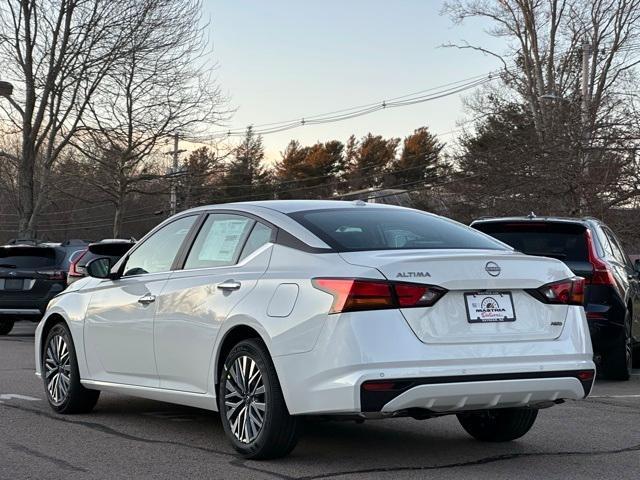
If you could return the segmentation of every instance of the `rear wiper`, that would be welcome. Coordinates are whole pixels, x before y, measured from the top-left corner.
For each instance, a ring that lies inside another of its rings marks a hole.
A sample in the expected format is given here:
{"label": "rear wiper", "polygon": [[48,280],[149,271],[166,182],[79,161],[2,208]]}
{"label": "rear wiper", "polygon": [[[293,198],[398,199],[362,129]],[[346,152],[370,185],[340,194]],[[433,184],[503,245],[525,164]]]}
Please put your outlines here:
{"label": "rear wiper", "polygon": [[9,268],[13,269],[17,268],[17,266],[13,264],[6,264],[0,263],[0,268]]}

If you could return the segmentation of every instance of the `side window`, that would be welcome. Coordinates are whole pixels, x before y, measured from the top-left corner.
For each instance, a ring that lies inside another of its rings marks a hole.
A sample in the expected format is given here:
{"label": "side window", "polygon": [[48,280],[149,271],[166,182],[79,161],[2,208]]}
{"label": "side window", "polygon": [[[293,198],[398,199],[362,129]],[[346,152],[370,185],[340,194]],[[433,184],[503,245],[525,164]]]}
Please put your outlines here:
{"label": "side window", "polygon": [[187,257],[184,268],[191,269],[216,267],[232,265],[236,263],[245,240],[255,221],[240,215],[228,214],[210,214],[197,236],[192,248]]}
{"label": "side window", "polygon": [[272,229],[261,223],[256,223],[249,236],[238,261],[240,261],[247,257],[264,245],[271,241]]}
{"label": "side window", "polygon": [[195,221],[198,216],[192,215],[173,221],[156,232],[141,244],[130,256],[126,262],[124,270],[124,276],[138,275],[142,274],[169,271],[174,260],[184,240]]}
{"label": "side window", "polygon": [[613,232],[608,229],[607,228],[606,233],[609,239],[613,252],[614,256],[621,264],[626,265],[630,265],[630,262],[619,242],[613,233]]}
{"label": "side window", "polygon": [[606,257],[612,257],[613,255],[613,251],[611,246],[609,240],[606,235],[604,229],[600,228],[597,228],[596,232],[597,232],[598,239],[604,251]]}

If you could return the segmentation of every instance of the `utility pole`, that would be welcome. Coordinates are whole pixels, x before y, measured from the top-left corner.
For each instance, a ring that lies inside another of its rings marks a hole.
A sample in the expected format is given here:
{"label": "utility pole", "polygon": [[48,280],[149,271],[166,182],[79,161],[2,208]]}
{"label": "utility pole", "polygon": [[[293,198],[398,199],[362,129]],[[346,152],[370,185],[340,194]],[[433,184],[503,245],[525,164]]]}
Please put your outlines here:
{"label": "utility pole", "polygon": [[170,202],[170,215],[175,215],[177,212],[177,181],[176,176],[179,170],[178,155],[185,150],[178,150],[179,144],[179,134],[176,132],[174,135],[174,147],[171,153],[173,157],[173,162],[172,167],[170,171],[172,177],[171,179]]}
{"label": "utility pole", "polygon": [[[590,81],[590,66],[591,46],[587,40],[585,40],[582,47],[582,63],[581,96],[581,117],[582,139],[583,161],[584,169],[581,178],[589,182],[589,165],[590,131],[590,103],[591,98]],[[579,213],[582,214],[587,205],[585,181],[581,181],[579,186],[580,198]]]}
{"label": "utility pole", "polygon": [[586,135],[588,135],[589,112],[590,102],[590,90],[589,86],[590,68],[589,62],[591,54],[591,46],[586,40],[582,47],[582,70],[581,93],[581,113],[582,125]]}

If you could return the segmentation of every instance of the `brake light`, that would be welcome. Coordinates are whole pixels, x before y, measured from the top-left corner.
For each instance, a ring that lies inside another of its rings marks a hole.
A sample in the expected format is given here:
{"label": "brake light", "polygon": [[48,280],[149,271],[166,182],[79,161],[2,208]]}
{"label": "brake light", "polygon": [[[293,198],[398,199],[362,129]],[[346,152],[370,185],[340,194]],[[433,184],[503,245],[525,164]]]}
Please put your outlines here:
{"label": "brake light", "polygon": [[371,310],[394,308],[426,307],[434,305],[446,292],[446,290],[435,286],[377,280],[338,278],[317,278],[312,280],[314,287],[332,295],[334,300],[329,313],[337,313],[350,311]]}
{"label": "brake light", "polygon": [[598,257],[593,239],[590,231],[586,229],[585,233],[588,249],[589,261],[593,268],[593,273],[589,281],[590,284],[597,285],[606,285],[615,286],[616,284],[615,279],[607,264]]}
{"label": "brake light", "polygon": [[88,251],[88,249],[86,249],[75,259],[70,263],[69,268],[68,275],[74,277],[83,277],[84,275],[77,270],[77,265],[80,260],[85,256]]}
{"label": "brake light", "polygon": [[585,280],[581,277],[574,277],[572,278],[548,284],[543,286],[538,289],[538,292],[543,296],[546,303],[555,304],[578,305],[583,305],[584,301],[584,292]]}
{"label": "brake light", "polygon": [[38,271],[36,272],[37,274],[45,276],[47,279],[52,280],[62,280],[66,279],[66,277],[65,272],[56,270],[48,270],[44,271]]}

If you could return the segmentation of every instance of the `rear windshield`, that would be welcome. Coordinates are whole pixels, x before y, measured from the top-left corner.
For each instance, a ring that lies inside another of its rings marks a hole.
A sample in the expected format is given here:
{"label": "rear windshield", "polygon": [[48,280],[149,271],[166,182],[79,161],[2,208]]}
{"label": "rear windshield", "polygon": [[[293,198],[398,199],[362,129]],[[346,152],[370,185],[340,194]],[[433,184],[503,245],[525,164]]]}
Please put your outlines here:
{"label": "rear windshield", "polygon": [[351,209],[337,209],[306,211],[291,213],[290,216],[324,241],[335,250],[343,252],[350,251],[419,249],[481,249],[504,250],[505,246],[465,226],[453,221],[414,210],[409,210],[390,208],[371,208],[363,207]]}
{"label": "rear windshield", "polygon": [[56,250],[52,248],[40,247],[11,247],[7,248],[0,248],[0,268],[19,269],[35,269],[45,267],[52,267],[57,264],[56,255]]}
{"label": "rear windshield", "polygon": [[515,249],[525,254],[550,257],[565,261],[588,261],[587,241],[585,235],[585,227],[579,224],[553,223],[552,222],[535,224],[529,223],[487,223],[474,224],[475,228],[492,236],[511,246]]}

